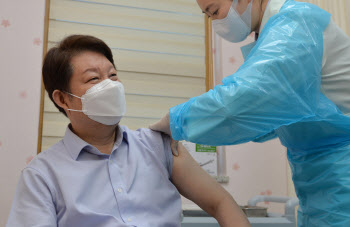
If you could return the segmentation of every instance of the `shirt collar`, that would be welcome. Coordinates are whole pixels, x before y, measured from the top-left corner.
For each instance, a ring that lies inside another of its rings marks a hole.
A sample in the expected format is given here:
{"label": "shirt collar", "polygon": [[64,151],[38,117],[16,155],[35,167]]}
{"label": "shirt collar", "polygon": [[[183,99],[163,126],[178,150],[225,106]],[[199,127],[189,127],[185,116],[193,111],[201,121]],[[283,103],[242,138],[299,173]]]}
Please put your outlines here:
{"label": "shirt collar", "polygon": [[259,31],[259,35],[270,18],[278,13],[286,1],[287,0],[269,0],[268,4],[264,13],[264,14]]}
{"label": "shirt collar", "polygon": [[[65,135],[63,139],[63,143],[64,143],[68,151],[73,159],[76,160],[81,152],[81,151],[85,150],[88,152],[98,155],[107,155],[100,152],[93,146],[83,140],[74,133],[71,129],[71,125],[68,125],[67,129],[66,130]],[[128,141],[127,133],[123,128],[118,125],[116,128],[117,132],[117,138],[114,145],[113,150],[121,144],[124,139],[127,143]]]}

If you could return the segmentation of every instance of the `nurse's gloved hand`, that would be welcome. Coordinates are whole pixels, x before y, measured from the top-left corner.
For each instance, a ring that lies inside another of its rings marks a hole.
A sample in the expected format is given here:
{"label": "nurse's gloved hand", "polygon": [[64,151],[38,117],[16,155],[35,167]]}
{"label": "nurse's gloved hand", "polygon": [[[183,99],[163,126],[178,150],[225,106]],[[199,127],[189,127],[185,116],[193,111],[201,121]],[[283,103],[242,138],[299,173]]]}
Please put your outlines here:
{"label": "nurse's gloved hand", "polygon": [[[169,114],[167,113],[163,118],[154,124],[153,124],[148,127],[152,130],[161,132],[166,134],[170,136],[170,137],[172,136],[171,133],[169,119]],[[177,145],[178,145],[178,141],[176,141],[172,140],[171,145],[173,155],[178,156]]]}
{"label": "nurse's gloved hand", "polygon": [[172,140],[171,145],[172,154],[175,156],[178,156],[178,147],[179,141]]}
{"label": "nurse's gloved hand", "polygon": [[149,128],[155,131],[163,132],[171,137],[172,136],[171,133],[169,118],[169,114],[167,113],[164,117],[154,124],[150,125]]}

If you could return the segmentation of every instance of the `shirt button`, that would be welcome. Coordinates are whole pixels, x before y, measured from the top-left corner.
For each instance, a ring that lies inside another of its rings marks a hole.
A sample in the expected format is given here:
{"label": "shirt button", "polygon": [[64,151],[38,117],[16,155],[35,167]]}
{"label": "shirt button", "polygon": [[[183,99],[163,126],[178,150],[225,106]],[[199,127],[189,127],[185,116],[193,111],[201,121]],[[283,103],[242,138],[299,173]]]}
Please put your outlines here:
{"label": "shirt button", "polygon": [[130,222],[132,221],[132,218],[128,218],[127,221]]}
{"label": "shirt button", "polygon": [[118,188],[117,190],[119,193],[123,192],[122,188]]}

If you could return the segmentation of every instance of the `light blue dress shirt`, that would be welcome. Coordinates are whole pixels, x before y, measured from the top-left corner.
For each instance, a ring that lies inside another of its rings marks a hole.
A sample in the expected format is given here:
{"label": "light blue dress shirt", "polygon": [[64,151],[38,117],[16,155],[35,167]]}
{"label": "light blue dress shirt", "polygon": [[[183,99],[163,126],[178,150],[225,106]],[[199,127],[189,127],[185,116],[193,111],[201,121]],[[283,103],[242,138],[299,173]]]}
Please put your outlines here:
{"label": "light blue dress shirt", "polygon": [[170,138],[159,133],[146,129],[140,129],[135,132],[123,126],[118,128],[117,138],[111,155],[102,154],[94,147],[85,142],[72,132],[68,126],[63,140],[36,156],[22,172],[15,195],[7,226],[11,227],[32,226],[41,227],[45,226],[84,227],[111,226],[115,227],[134,226],[142,227],[173,226],[180,226],[181,202],[179,193],[171,181],[172,161],[172,155],[170,145]]}

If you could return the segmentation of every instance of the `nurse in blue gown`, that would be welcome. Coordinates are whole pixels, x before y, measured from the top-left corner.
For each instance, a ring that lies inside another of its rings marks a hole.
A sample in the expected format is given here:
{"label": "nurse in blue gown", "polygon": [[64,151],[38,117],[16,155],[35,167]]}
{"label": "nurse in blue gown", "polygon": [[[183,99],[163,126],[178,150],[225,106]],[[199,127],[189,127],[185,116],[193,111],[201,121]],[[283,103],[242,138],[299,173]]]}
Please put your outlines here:
{"label": "nurse in blue gown", "polygon": [[300,202],[298,214],[298,226],[350,226],[350,40],[345,34],[332,20],[330,14],[314,5],[290,0],[197,0],[199,6],[213,21],[214,31],[223,38],[231,42],[242,42],[252,31],[257,33],[257,41],[241,49],[246,60],[237,72],[223,79],[223,85],[219,85],[208,92],[170,109],[168,114],[150,128],[170,134],[174,140],[185,140],[200,144],[215,145],[233,145],[251,141],[262,142],[278,137],[287,150],[288,159],[292,170],[295,189]]}

